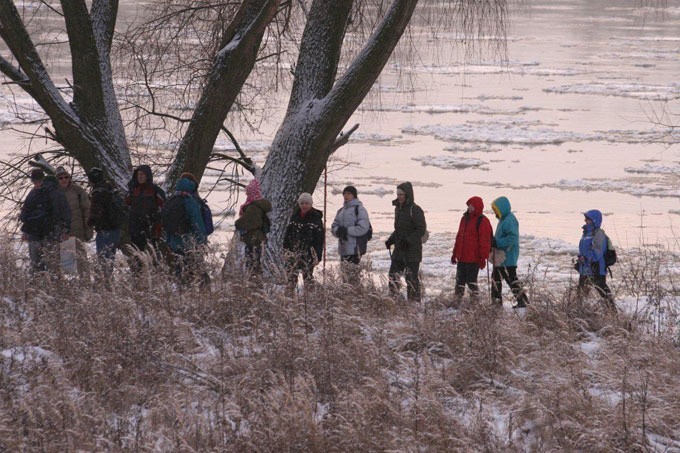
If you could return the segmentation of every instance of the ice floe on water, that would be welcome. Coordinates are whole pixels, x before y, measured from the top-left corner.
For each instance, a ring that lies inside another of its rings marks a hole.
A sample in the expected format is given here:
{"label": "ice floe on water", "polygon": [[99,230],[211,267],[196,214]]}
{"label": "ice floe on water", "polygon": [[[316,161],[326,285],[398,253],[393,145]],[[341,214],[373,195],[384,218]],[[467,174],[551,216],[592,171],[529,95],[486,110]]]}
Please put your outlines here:
{"label": "ice floe on water", "polygon": [[665,85],[642,84],[636,83],[615,83],[585,82],[545,88],[542,90],[549,93],[566,94],[576,94],[597,95],[626,97],[647,100],[671,100],[680,98],[680,84],[676,83]]}
{"label": "ice floe on water", "polygon": [[430,155],[411,158],[415,161],[421,162],[422,165],[427,166],[432,166],[445,169],[461,169],[474,168],[489,169],[483,167],[488,163],[482,160],[474,158],[469,158],[450,156],[441,156]]}
{"label": "ice floe on water", "polygon": [[502,148],[497,147],[493,147],[488,144],[484,143],[474,144],[456,143],[444,147],[443,150],[453,153],[468,153],[477,152],[494,153],[502,151]]}
{"label": "ice floe on water", "polygon": [[405,105],[368,105],[360,108],[361,111],[393,112],[414,113],[441,114],[469,114],[492,115],[519,115],[531,111],[537,111],[542,109],[537,107],[523,106],[512,108],[496,108],[484,105],[466,104],[453,105],[441,104],[422,105],[409,104]]}
{"label": "ice floe on water", "polygon": [[648,163],[640,167],[625,167],[625,171],[629,173],[644,174],[657,174],[676,175],[680,175],[680,163],[675,162],[673,166],[666,165],[660,164],[654,164]]}
{"label": "ice floe on water", "polygon": [[46,115],[40,106],[32,98],[24,97],[12,97],[6,93],[0,93],[0,128],[13,124],[24,124],[39,121],[46,119]]}
{"label": "ice floe on water", "polygon": [[584,68],[539,68],[540,63],[535,61],[527,62],[521,62],[513,61],[506,64],[496,62],[487,64],[455,64],[443,66],[431,65],[420,65],[395,67],[395,69],[434,74],[486,75],[495,74],[503,74],[545,76],[573,76],[582,75],[594,72],[592,69]]}
{"label": "ice floe on water", "polygon": [[602,139],[603,137],[592,134],[585,134],[566,131],[562,131],[547,127],[538,121],[531,121],[500,120],[487,122],[471,121],[457,125],[444,125],[438,124],[434,125],[418,126],[409,125],[401,129],[403,133],[418,135],[432,135],[439,140],[458,142],[474,142],[501,144],[520,144],[530,146],[534,146],[550,144],[560,144],[566,142],[576,142]]}

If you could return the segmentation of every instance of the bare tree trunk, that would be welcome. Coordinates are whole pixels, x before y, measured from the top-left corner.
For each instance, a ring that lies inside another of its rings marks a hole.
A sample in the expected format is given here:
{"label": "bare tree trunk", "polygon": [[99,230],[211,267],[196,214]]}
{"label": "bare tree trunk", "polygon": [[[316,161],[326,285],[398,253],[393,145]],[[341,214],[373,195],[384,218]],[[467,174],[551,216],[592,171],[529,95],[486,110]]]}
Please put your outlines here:
{"label": "bare tree trunk", "polygon": [[[274,252],[281,247],[284,231],[298,195],[301,191],[313,192],[329,157],[347,137],[339,138],[338,134],[366,96],[391,55],[410,20],[419,0],[393,0],[385,16],[362,50],[341,77],[335,82],[339,52],[344,36],[345,23],[349,16],[352,1],[315,0],[311,8],[303,39],[291,100],[285,118],[274,139],[271,150],[263,171],[262,184],[264,193],[274,206],[269,246]],[[329,17],[329,3],[335,4],[333,17]],[[333,61],[329,59],[319,59],[318,54],[335,57]],[[312,47],[316,51],[305,51]]]}
{"label": "bare tree trunk", "polygon": [[15,66],[5,59],[0,60],[0,70],[37,101],[52,121],[54,132],[48,131],[86,170],[94,166],[101,166],[112,181],[121,188],[125,186],[131,166],[128,148],[112,82],[109,54],[113,29],[117,12],[117,1],[95,0],[93,4],[93,18],[88,11],[85,2],[80,0],[63,1],[62,6],[72,55],[73,88],[73,102],[67,102],[53,82],[12,0],[0,0],[0,36],[5,42],[14,56],[19,66]]}
{"label": "bare tree trunk", "polygon": [[166,178],[166,184],[173,185],[182,172],[191,172],[200,180],[211,156],[215,142],[228,113],[246,80],[254,67],[261,42],[267,27],[277,11],[279,0],[252,0],[244,1],[226,33],[220,50],[217,54],[205,87],[194,111],[192,119],[182,140],[179,149]]}

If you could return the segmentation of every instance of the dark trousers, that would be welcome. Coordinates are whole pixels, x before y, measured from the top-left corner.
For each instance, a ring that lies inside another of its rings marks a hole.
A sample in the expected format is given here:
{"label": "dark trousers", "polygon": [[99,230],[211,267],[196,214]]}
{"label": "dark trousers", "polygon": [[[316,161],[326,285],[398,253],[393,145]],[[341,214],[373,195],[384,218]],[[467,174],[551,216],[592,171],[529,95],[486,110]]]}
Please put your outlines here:
{"label": "dark trousers", "polygon": [[402,274],[404,274],[407,286],[407,297],[409,301],[420,301],[421,297],[419,274],[419,270],[420,262],[407,262],[399,260],[392,260],[388,275],[389,277],[389,287],[391,295],[397,295],[400,290],[400,279]]}
{"label": "dark trousers", "polygon": [[245,262],[246,270],[249,274],[256,275],[262,275],[261,261],[262,245],[256,245],[253,246],[249,245],[245,245]]}
{"label": "dark trousers", "polygon": [[302,274],[306,290],[309,289],[314,283],[313,273],[314,269],[314,261],[310,259],[308,260],[293,258],[288,263],[288,282],[290,290],[294,290],[297,285],[298,280],[298,276],[301,272]]}
{"label": "dark trousers", "polygon": [[468,286],[471,296],[476,297],[479,291],[477,281],[479,270],[479,263],[468,263],[458,262],[456,270],[456,280],[455,295],[460,297],[464,296],[465,286]]}
{"label": "dark trousers", "polygon": [[586,295],[591,286],[595,287],[599,296],[603,299],[609,308],[617,309],[616,308],[611,291],[606,282],[606,275],[581,275],[579,276],[578,291],[580,296]]}
{"label": "dark trousers", "polygon": [[516,266],[501,267],[494,267],[492,274],[493,283],[491,292],[492,299],[502,305],[502,281],[504,280],[510,287],[514,296],[517,301],[518,305],[526,305],[528,302],[528,298],[524,292],[520,282],[517,277]]}
{"label": "dark trousers", "polygon": [[360,276],[360,269],[358,266],[360,262],[361,256],[359,255],[340,255],[341,263],[340,267],[341,271],[341,276],[343,283],[357,283]]}

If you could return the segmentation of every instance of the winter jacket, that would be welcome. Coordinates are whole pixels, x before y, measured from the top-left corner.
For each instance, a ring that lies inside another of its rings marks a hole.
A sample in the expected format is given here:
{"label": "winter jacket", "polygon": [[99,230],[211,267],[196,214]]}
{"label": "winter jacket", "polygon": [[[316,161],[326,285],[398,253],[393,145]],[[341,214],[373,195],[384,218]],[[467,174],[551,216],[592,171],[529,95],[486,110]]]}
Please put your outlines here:
{"label": "winter jacket", "polygon": [[466,204],[474,206],[474,212],[471,216],[467,210],[461,219],[455,241],[453,252],[453,256],[458,262],[465,263],[477,263],[483,268],[491,250],[491,244],[493,233],[492,227],[488,218],[483,217],[477,229],[478,217],[483,214],[484,205],[481,197],[470,197]]}
{"label": "winter jacket", "polygon": [[70,233],[71,219],[71,214],[68,202],[63,192],[58,188],[56,180],[52,177],[51,179],[45,178],[40,188],[35,188],[30,191],[25,201],[20,214],[20,221],[25,222],[31,215],[30,208],[33,204],[33,199],[37,197],[42,196],[41,193],[47,192],[51,205],[51,213],[50,224],[47,229],[47,235],[44,237],[39,237],[29,234],[28,240],[33,241],[45,239],[52,241],[61,241],[62,235]]}
{"label": "winter jacket", "polygon": [[607,241],[605,233],[601,228],[602,218],[601,212],[597,210],[591,210],[584,213],[585,216],[593,221],[593,224],[585,224],[582,228],[583,232],[582,237],[579,243],[579,256],[585,259],[579,261],[579,273],[582,275],[587,275],[591,276],[597,274],[602,276],[606,275],[605,254],[607,247]]}
{"label": "winter jacket", "polygon": [[359,255],[360,253],[357,247],[357,237],[362,236],[368,232],[370,225],[369,216],[367,211],[359,199],[356,198],[344,203],[343,207],[338,210],[331,227],[331,231],[334,236],[338,237],[337,233],[338,227],[345,227],[347,230],[347,241],[339,237],[338,246],[338,251],[341,256],[355,255]]}
{"label": "winter jacket", "polygon": [[89,227],[93,227],[97,231],[111,231],[119,229],[120,225],[117,224],[116,219],[112,218],[113,212],[111,208],[113,201],[114,187],[106,181],[102,181],[95,184],[90,195],[90,209],[87,223]]}
{"label": "winter jacket", "polygon": [[[160,211],[166,198],[165,192],[159,187],[153,183],[153,176],[150,167],[146,165],[142,165],[135,169],[133,176],[128,185],[129,191],[125,201],[130,208],[129,219],[129,233],[133,242],[136,242],[138,238],[144,238],[148,239],[160,237],[161,230],[160,219]],[[138,171],[143,171],[147,176],[147,181],[141,185],[137,182],[136,175]]]}
{"label": "winter jacket", "polygon": [[266,235],[263,230],[266,214],[272,210],[271,202],[265,199],[259,199],[247,205],[242,215],[235,221],[235,228],[241,232],[241,239],[246,245],[253,246],[260,246],[266,239]]}
{"label": "winter jacket", "polygon": [[495,243],[497,248],[505,251],[505,260],[497,267],[504,267],[517,266],[519,254],[519,225],[515,216],[511,211],[511,206],[509,201],[506,197],[502,196],[493,201],[492,206],[493,209],[499,219],[494,237]]}
{"label": "winter jacket", "polygon": [[292,216],[286,230],[283,245],[284,249],[292,253],[294,258],[302,261],[310,265],[317,263],[322,259],[323,247],[325,237],[322,219],[324,213],[312,207],[303,218],[299,206]]}
{"label": "winter jacket", "polygon": [[184,207],[190,226],[190,232],[183,234],[168,234],[166,238],[166,243],[173,252],[178,253],[183,253],[197,245],[207,243],[207,236],[204,222],[200,210],[200,205],[192,195],[196,190],[196,184],[192,181],[183,177],[176,183],[173,195],[183,197]]}
{"label": "winter jacket", "polygon": [[92,228],[87,226],[87,220],[89,215],[90,205],[89,197],[86,191],[81,187],[71,182],[66,188],[59,188],[64,194],[69,205],[71,216],[70,234],[80,240],[85,241],[92,238]]}
{"label": "winter jacket", "polygon": [[[403,190],[406,194],[406,201],[402,206],[396,198],[392,203],[395,207],[394,231],[388,239],[388,242],[395,244],[395,248],[392,254],[392,260],[398,261],[402,261],[410,263],[422,261],[422,237],[426,233],[427,229],[425,217],[423,210],[414,202],[414,194],[412,185],[409,181],[399,185],[397,188]],[[404,249],[401,241],[405,241],[406,248]]]}

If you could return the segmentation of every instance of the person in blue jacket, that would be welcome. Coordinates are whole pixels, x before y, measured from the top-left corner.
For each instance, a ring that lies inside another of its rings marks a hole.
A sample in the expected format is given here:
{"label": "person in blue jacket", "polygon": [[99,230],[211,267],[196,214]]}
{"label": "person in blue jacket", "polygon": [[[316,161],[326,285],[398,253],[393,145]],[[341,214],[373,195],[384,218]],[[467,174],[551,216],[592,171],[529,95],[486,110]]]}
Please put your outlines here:
{"label": "person in blue jacket", "polygon": [[[493,240],[492,257],[494,264],[492,276],[493,281],[492,290],[492,300],[502,306],[502,280],[506,281],[510,287],[517,303],[513,308],[522,308],[528,304],[528,298],[517,277],[517,263],[519,255],[519,226],[518,221],[512,212],[510,202],[505,196],[501,196],[492,202],[492,209],[499,220]],[[504,256],[504,260],[498,262]]]}
{"label": "person in blue jacket", "polygon": [[604,230],[601,229],[602,219],[602,213],[598,210],[590,210],[584,213],[585,219],[585,223],[582,228],[583,233],[579,243],[579,253],[577,265],[579,273],[579,281],[578,285],[579,295],[584,296],[592,285],[594,286],[601,297],[609,308],[616,309],[611,291],[606,282],[606,276],[605,253],[608,247],[607,240]]}
{"label": "person in blue jacket", "polygon": [[208,279],[207,273],[203,269],[203,261],[202,246],[207,244],[207,235],[199,204],[192,195],[196,190],[196,183],[185,177],[177,182],[173,193],[164,206],[164,211],[162,215],[166,243],[175,256],[175,267],[178,277],[183,281],[188,282],[199,276],[205,285]]}

